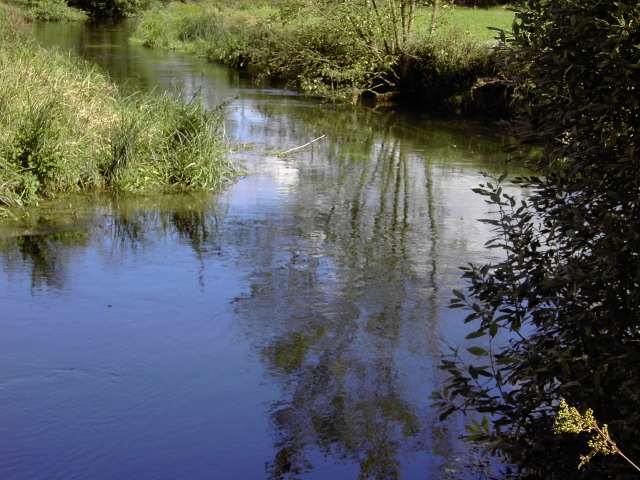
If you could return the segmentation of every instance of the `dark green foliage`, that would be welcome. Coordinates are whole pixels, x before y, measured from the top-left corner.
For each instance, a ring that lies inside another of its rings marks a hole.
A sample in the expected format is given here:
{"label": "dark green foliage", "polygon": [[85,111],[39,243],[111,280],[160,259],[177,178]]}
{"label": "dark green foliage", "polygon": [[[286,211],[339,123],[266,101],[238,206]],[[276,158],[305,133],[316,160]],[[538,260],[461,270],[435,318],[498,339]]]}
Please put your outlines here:
{"label": "dark green foliage", "polygon": [[39,186],[39,190],[45,187],[47,181],[53,178],[55,171],[61,160],[61,152],[58,147],[61,130],[55,125],[56,113],[55,109],[59,109],[54,100],[45,103],[32,105],[26,113],[17,129],[13,142],[8,151],[8,161],[24,172],[32,175]]}
{"label": "dark green foliage", "polygon": [[628,478],[629,466],[614,456],[597,458],[582,472],[577,471],[578,453],[588,450],[582,437],[553,435],[553,418],[561,396],[581,410],[592,407],[598,420],[609,425],[611,435],[630,458],[640,458],[640,381],[640,169],[638,137],[640,120],[640,5],[635,1],[538,0],[526,2],[517,15],[514,43],[509,62],[523,116],[518,131],[524,142],[542,147],[532,164],[542,176],[517,180],[532,193],[525,202],[506,195],[500,185],[487,184],[478,190],[497,211],[497,220],[487,220],[495,229],[495,237],[488,245],[505,253],[502,262],[464,268],[464,277],[470,282],[466,292],[457,292],[452,307],[469,309],[467,320],[478,328],[468,338],[487,339],[488,352],[472,351],[477,360],[472,367],[456,352],[441,365],[450,375],[439,401],[445,415],[457,410],[486,413],[492,421],[472,426],[470,439],[486,443],[533,478]]}
{"label": "dark green foliage", "polygon": [[457,0],[455,3],[462,6],[477,7],[481,7],[485,8],[500,5],[507,5],[517,3],[512,0]]}
{"label": "dark green foliage", "polygon": [[[466,36],[454,32],[443,38],[438,38],[418,46],[413,54],[407,57],[398,86],[401,94],[411,102],[419,100],[421,105],[432,108],[449,107],[462,107],[464,102],[468,101],[473,87],[481,77],[493,77],[498,73],[492,47],[483,46],[470,40]],[[447,56],[441,55],[444,50]]]}
{"label": "dark green foliage", "polygon": [[80,9],[86,12],[90,17],[98,19],[108,19],[106,18],[117,19],[134,15],[149,7],[151,0],[69,0],[69,5]]}

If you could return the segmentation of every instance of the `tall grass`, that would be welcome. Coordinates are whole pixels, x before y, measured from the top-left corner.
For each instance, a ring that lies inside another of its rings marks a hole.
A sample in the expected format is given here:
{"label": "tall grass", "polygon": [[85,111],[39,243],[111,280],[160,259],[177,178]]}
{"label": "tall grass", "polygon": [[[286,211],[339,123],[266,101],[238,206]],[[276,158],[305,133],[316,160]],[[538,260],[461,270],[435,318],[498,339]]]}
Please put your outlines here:
{"label": "tall grass", "polygon": [[127,97],[101,72],[90,65],[66,54],[44,50],[12,26],[22,20],[17,12],[0,6],[0,138],[0,206],[20,206],[63,193],[106,189],[132,192],[201,189],[215,189],[234,175],[234,166],[226,159],[226,149],[221,132],[221,116],[219,112],[209,112],[198,102],[185,103],[169,95],[139,94]]}

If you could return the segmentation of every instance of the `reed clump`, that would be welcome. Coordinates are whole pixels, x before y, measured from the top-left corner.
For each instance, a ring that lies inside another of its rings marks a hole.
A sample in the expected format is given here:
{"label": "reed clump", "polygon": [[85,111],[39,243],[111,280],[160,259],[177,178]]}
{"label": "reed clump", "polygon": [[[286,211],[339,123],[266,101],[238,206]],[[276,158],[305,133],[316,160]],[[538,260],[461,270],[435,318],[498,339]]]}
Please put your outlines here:
{"label": "reed clump", "polygon": [[3,6],[0,10],[0,144],[0,206],[9,207],[23,206],[64,193],[105,190],[134,192],[203,189],[215,189],[234,176],[235,169],[226,156],[227,150],[223,139],[221,112],[209,112],[197,101],[186,103],[170,95],[137,94],[126,96],[101,72],[94,67],[70,55],[41,48],[13,26],[21,21],[19,13]]}

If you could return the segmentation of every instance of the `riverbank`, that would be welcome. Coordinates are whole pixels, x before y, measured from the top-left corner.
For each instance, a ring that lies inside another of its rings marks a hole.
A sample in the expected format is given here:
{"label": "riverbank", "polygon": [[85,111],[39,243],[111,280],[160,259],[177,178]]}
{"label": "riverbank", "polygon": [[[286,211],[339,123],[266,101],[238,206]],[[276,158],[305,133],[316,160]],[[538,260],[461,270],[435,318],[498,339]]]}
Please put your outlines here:
{"label": "riverbank", "polygon": [[431,8],[420,7],[410,15],[393,9],[376,11],[351,4],[345,4],[326,9],[312,2],[256,3],[209,0],[196,3],[174,2],[147,12],[142,16],[133,40],[147,47],[180,50],[247,71],[258,79],[279,80],[305,93],[354,102],[369,96],[378,102],[409,101],[416,108],[479,112],[492,116],[504,115],[508,100],[503,85],[496,89],[500,76],[495,57],[493,35],[486,27],[509,28],[513,13],[503,9],[441,9],[433,23]]}
{"label": "riverbank", "polygon": [[126,96],[103,73],[87,63],[61,52],[50,51],[36,45],[20,25],[26,22],[18,10],[0,4],[0,100],[0,144],[0,208],[23,206],[64,193],[102,190],[131,192],[164,191],[217,188],[234,175],[235,169],[226,156],[226,147],[222,137],[221,114],[208,112],[199,102],[185,103],[167,95],[135,94]]}

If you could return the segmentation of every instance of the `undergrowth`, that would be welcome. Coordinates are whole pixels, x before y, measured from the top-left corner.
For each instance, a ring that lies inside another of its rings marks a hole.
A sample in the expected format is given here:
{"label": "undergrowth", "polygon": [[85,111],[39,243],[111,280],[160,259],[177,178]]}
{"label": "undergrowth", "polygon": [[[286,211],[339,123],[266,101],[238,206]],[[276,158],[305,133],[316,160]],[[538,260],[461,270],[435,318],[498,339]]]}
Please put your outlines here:
{"label": "undergrowth", "polygon": [[[456,19],[469,17],[467,12],[457,13],[450,9],[442,15],[442,27],[432,34],[425,32],[427,17],[424,8],[417,13],[415,29],[399,49],[388,49],[386,43],[389,33],[381,30],[371,10],[350,3],[326,5],[323,1],[314,2],[289,0],[248,5],[243,1],[227,2],[209,0],[193,3],[174,2],[149,11],[142,18],[135,33],[134,40],[147,47],[179,50],[205,57],[212,61],[247,70],[260,80],[265,78],[281,80],[307,93],[345,100],[355,100],[365,93],[376,95],[393,92],[419,98],[429,104],[459,102],[459,96],[467,94],[478,77],[495,75],[495,63],[492,56],[492,43],[472,32],[480,31],[477,24],[470,28],[457,27]],[[511,14],[496,10],[496,14],[503,24]]]}

